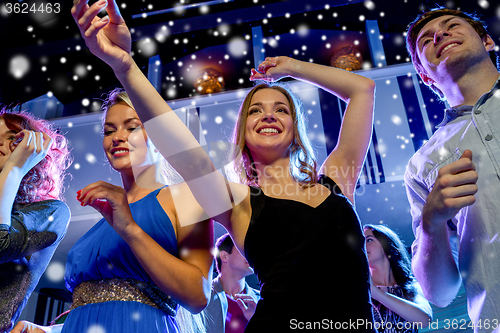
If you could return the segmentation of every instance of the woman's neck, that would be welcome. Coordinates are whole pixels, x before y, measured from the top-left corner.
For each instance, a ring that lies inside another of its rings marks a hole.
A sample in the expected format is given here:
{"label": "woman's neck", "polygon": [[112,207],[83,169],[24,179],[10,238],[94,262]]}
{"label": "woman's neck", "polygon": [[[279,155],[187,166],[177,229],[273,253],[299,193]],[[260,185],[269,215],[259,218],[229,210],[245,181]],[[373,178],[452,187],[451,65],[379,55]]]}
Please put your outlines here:
{"label": "woman's neck", "polygon": [[288,158],[282,158],[269,163],[255,162],[255,164],[258,176],[258,182],[260,187],[263,188],[269,187],[277,184],[282,185],[288,184],[296,182],[294,178],[290,175],[290,163]]}
{"label": "woman's neck", "polygon": [[126,193],[129,204],[142,198],[153,190],[156,190],[164,185],[156,181],[156,165],[151,165],[146,167],[140,168],[134,168],[134,170],[130,170],[122,172],[120,174],[122,181],[123,187]]}
{"label": "woman's neck", "polygon": [[392,271],[389,260],[386,257],[385,260],[379,263],[374,265],[370,265],[370,271],[373,282],[376,286],[392,286],[397,284]]}

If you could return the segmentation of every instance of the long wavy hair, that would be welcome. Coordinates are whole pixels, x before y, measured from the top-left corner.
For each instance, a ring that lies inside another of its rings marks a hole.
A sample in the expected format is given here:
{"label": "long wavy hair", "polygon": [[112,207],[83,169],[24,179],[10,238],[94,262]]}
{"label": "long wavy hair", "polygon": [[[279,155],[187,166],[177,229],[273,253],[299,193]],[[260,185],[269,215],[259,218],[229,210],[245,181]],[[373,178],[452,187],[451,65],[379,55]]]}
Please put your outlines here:
{"label": "long wavy hair", "polygon": [[5,107],[0,110],[0,117],[4,119],[7,128],[17,133],[26,130],[45,133],[53,139],[53,143],[44,159],[32,168],[23,178],[19,187],[14,204],[26,204],[39,201],[52,199],[63,200],[64,186],[64,180],[67,175],[66,171],[72,163],[68,141],[58,130],[54,129],[52,125],[49,121],[35,117],[34,115],[24,111],[12,111]]}
{"label": "long wavy hair", "polygon": [[414,299],[416,292],[416,280],[411,269],[411,262],[409,254],[402,241],[394,231],[385,225],[377,225],[367,224],[363,228],[372,230],[374,237],[380,242],[385,253],[390,263],[390,266],[397,284],[403,287],[403,292],[406,298],[411,300]]}
{"label": "long wavy hair", "polygon": [[[178,183],[184,181],[180,175],[167,161],[161,154],[155,164],[156,166],[156,180],[163,184],[170,185]],[[103,114],[101,120],[102,130],[103,132],[106,117],[108,110],[113,106],[120,103],[126,105],[132,109],[135,110],[131,101],[126,91],[122,88],[116,88],[108,94],[101,107]],[[155,148],[152,142],[148,139],[147,145],[149,153],[152,154],[152,152]]]}
{"label": "long wavy hair", "polygon": [[258,186],[258,175],[252,155],[246,144],[245,137],[245,127],[248,116],[248,112],[252,99],[256,92],[263,89],[273,89],[279,91],[286,97],[290,107],[291,116],[293,121],[293,139],[290,148],[290,172],[293,178],[305,187],[309,187],[313,185],[317,182],[317,164],[314,152],[311,143],[307,134],[306,124],[306,120],[300,100],[286,87],[282,84],[266,82],[256,85],[246,96],[240,107],[236,123],[233,131],[232,140],[234,147],[230,157],[231,160],[234,164],[234,171],[239,179],[237,180],[245,185]]}

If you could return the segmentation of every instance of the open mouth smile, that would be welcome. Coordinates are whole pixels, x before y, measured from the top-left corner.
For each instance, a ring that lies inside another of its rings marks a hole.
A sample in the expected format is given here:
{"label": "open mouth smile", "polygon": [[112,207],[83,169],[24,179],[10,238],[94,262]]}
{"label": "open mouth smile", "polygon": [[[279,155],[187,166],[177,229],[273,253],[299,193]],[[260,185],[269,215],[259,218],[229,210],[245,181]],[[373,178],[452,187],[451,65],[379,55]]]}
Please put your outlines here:
{"label": "open mouth smile", "polygon": [[111,151],[111,155],[115,157],[119,157],[127,155],[130,153],[130,150],[122,148],[118,148],[120,149],[112,149]]}
{"label": "open mouth smile", "polygon": [[260,134],[278,134],[282,132],[275,128],[266,127],[268,128],[262,128],[257,131]]}
{"label": "open mouth smile", "polygon": [[446,45],[440,52],[438,56],[438,58],[441,57],[442,54],[448,50],[456,46],[461,45],[458,43],[452,43],[447,45]]}

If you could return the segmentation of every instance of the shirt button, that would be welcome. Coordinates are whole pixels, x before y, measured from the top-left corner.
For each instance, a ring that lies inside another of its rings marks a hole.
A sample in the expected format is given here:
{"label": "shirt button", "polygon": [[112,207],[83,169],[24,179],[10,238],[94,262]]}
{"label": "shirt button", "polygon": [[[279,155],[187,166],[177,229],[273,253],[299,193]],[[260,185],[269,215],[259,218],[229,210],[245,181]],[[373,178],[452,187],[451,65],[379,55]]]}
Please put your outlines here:
{"label": "shirt button", "polygon": [[493,138],[494,137],[490,134],[488,134],[485,136],[485,140],[488,141],[492,140]]}
{"label": "shirt button", "polygon": [[481,110],[477,109],[473,111],[475,112],[474,113],[478,115],[479,114],[481,114]]}

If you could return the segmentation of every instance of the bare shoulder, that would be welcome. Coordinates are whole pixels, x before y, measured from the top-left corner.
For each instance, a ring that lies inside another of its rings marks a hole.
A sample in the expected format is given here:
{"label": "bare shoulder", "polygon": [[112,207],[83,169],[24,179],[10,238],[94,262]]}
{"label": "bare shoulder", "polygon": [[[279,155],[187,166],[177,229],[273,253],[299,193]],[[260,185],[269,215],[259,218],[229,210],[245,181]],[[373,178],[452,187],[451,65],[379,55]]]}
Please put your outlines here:
{"label": "bare shoulder", "polygon": [[239,250],[243,248],[244,239],[250,222],[251,214],[251,203],[250,199],[251,195],[250,187],[247,185],[236,183],[227,182],[231,200],[231,207],[226,211],[216,216],[209,216],[199,204],[190,190],[185,182],[169,186],[161,190],[158,196],[158,200],[170,217],[170,212],[174,218],[172,221],[175,221],[177,229],[212,218],[226,228],[233,238]]}
{"label": "bare shoulder", "polygon": [[183,182],[163,188],[158,195],[158,199],[160,203],[164,208],[167,213],[171,212],[174,217],[177,224],[181,227],[203,221],[208,219],[209,217],[198,203],[186,183]]}
{"label": "bare shoulder", "polygon": [[229,183],[229,187],[232,195],[233,207],[231,214],[226,217],[226,223],[222,223],[228,231],[240,252],[244,254],[244,241],[250,223],[252,211],[251,204],[251,196],[252,194],[248,185],[235,183]]}

